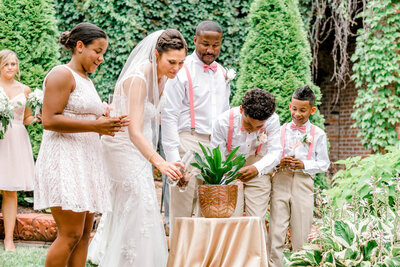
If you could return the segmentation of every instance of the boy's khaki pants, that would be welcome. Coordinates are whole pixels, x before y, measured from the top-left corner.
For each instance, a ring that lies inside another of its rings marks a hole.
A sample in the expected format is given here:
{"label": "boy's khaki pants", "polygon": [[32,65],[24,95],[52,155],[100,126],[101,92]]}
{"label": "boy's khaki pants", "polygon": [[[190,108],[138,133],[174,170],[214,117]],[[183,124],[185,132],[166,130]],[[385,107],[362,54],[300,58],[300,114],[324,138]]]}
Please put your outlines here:
{"label": "boy's khaki pants", "polygon": [[[192,176],[188,184],[185,192],[179,192],[178,186],[170,186],[170,215],[169,213],[170,221],[170,236],[172,235],[174,219],[178,217],[191,217],[194,211],[197,216],[201,216],[201,211],[197,199],[197,188],[198,184],[202,184],[202,181]],[[202,155],[201,149],[198,143],[200,142],[204,147],[209,147],[210,143],[210,135],[206,135],[202,134],[187,132],[179,132],[180,142],[180,146],[179,151],[181,158],[187,151],[191,150],[198,153]],[[188,169],[190,172],[194,167],[190,166]]]}
{"label": "boy's khaki pants", "polygon": [[[266,243],[267,241],[267,233],[265,225],[265,217],[268,210],[268,204],[270,196],[271,186],[271,178],[270,174],[266,174],[257,176],[245,182],[243,182],[243,186],[239,186],[237,202],[236,208],[233,217],[238,217],[243,216],[243,211],[245,211],[247,216],[253,216],[260,217],[263,225]],[[261,159],[261,156],[251,156],[246,159],[246,166],[251,165]]]}
{"label": "boy's khaki pants", "polygon": [[279,169],[272,179],[271,204],[270,210],[269,239],[268,245],[269,267],[275,267],[282,266],[283,250],[289,224],[291,232],[291,240],[293,252],[302,248],[303,243],[307,242],[312,224],[313,214],[313,188],[314,182],[310,175],[300,172],[295,172],[285,169]]}

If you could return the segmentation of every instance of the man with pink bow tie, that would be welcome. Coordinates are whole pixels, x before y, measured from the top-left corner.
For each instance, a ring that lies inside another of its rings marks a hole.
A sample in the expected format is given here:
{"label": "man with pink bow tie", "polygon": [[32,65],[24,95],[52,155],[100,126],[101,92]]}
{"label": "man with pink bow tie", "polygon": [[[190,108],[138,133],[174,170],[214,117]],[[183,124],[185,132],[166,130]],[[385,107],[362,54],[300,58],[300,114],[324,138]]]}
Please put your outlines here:
{"label": "man with pink bow tie", "polygon": [[[166,102],[162,111],[162,144],[168,161],[179,161],[186,152],[190,150],[201,153],[199,142],[208,147],[210,143],[210,137],[212,130],[213,122],[220,114],[229,109],[230,86],[226,71],[216,60],[220,52],[223,34],[220,25],[213,21],[203,21],[196,28],[196,33],[194,37],[195,51],[186,58],[183,68],[178,73],[174,79],[167,81],[164,92]],[[170,186],[170,225],[173,226],[174,217],[190,217],[197,208],[197,179],[192,177],[185,192],[181,192],[174,186]]]}

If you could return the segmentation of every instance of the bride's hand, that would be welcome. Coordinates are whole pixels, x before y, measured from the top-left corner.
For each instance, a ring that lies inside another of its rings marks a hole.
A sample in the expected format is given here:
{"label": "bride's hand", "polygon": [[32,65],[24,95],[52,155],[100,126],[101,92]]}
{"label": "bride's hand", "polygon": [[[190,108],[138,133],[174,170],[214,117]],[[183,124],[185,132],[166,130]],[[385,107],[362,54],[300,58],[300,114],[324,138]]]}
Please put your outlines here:
{"label": "bride's hand", "polygon": [[124,129],[121,127],[124,127],[128,125],[130,121],[129,119],[126,119],[126,115],[118,117],[106,117],[102,116],[98,119],[96,120],[95,131],[101,135],[107,135],[114,136],[116,131],[117,132],[124,132]]}
{"label": "bride's hand", "polygon": [[181,162],[169,162],[165,161],[158,167],[157,168],[159,169],[161,173],[166,175],[170,177],[171,179],[176,180],[180,179],[182,177],[182,173],[179,169],[179,168],[184,171],[185,167],[184,166]]}

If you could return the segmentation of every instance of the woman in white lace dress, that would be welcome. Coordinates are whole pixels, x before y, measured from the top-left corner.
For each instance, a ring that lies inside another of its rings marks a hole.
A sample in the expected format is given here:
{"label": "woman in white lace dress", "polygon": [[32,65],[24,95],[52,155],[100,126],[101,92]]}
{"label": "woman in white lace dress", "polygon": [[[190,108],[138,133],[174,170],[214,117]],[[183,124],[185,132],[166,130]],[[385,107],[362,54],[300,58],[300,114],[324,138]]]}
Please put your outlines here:
{"label": "woman in white lace dress", "polygon": [[60,43],[73,53],[71,60],[68,64],[54,67],[46,77],[43,84],[44,95],[42,119],[44,130],[41,146],[36,164],[34,188],[34,209],[41,209],[50,208],[57,225],[58,235],[47,253],[46,266],[84,266],[86,261],[89,238],[95,212],[105,212],[110,211],[109,187],[104,175],[104,171],[99,134],[112,136],[129,123],[123,117],[113,118],[102,116],[103,111],[101,101],[92,82],[88,77],[88,73],[93,73],[104,60],[104,55],[108,45],[107,35],[98,27],[89,23],[80,23],[69,32],[65,32],[61,35]]}
{"label": "woman in white lace dress", "polygon": [[[127,112],[131,122],[127,132],[116,134],[114,138],[102,137],[103,150],[105,155],[107,172],[111,183],[112,212],[103,215],[97,232],[89,248],[89,259],[100,266],[115,267],[133,266],[142,267],[159,267],[166,266],[168,254],[165,234],[158,206],[152,172],[152,164],[165,174],[174,179],[179,179],[182,175],[178,168],[184,168],[183,164],[167,162],[155,151],[156,143],[158,139],[159,119],[160,110],[163,102],[162,93],[167,78],[174,78],[183,65],[187,50],[186,42],[178,30],[169,29],[164,31],[154,32],[141,41],[132,52],[121,73],[114,91],[114,107],[123,113]],[[116,96],[124,99],[120,104],[116,103]]]}

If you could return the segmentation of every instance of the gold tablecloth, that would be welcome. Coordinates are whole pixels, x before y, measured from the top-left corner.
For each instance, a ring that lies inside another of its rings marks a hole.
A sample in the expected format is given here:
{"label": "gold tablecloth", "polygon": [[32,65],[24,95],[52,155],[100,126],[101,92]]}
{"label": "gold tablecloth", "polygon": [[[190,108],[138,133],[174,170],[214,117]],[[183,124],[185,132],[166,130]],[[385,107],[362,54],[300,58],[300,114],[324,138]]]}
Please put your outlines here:
{"label": "gold tablecloth", "polygon": [[188,218],[184,217],[175,219],[171,241],[171,246],[167,267],[262,267],[267,266],[267,259],[265,239],[261,220],[257,217],[214,218]]}

